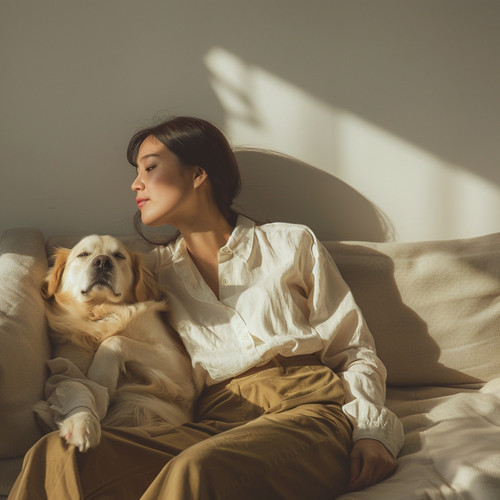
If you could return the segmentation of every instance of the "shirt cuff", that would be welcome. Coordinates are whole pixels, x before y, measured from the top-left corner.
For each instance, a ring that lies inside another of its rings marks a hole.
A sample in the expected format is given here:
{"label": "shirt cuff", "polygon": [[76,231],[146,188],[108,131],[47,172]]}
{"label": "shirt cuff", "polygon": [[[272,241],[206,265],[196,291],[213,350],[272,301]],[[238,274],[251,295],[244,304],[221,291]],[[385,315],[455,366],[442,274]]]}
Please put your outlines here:
{"label": "shirt cuff", "polygon": [[364,429],[356,428],[353,432],[353,443],[362,439],[371,439],[376,440],[382,443],[393,456],[396,459],[402,446],[401,441],[398,436],[382,428]]}
{"label": "shirt cuff", "polygon": [[404,443],[404,432],[402,424],[398,417],[391,411],[382,405],[375,404],[366,400],[355,400],[344,405],[342,409],[353,425],[353,441],[355,442],[361,439],[374,439],[381,442],[396,459]]}

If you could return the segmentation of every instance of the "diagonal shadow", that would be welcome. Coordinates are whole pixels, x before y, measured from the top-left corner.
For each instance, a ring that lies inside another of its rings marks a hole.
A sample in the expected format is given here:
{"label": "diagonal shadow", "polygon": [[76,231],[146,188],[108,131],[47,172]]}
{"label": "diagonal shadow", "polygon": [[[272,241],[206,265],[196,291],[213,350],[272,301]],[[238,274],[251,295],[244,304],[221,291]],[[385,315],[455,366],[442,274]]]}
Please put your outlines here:
{"label": "diagonal shadow", "polygon": [[301,223],[310,227],[321,240],[348,240],[381,242],[393,239],[394,230],[387,218],[377,207],[358,192],[342,181],[327,173],[294,158],[265,150],[241,149],[236,152],[242,176],[242,191],[235,204],[243,213],[262,222],[275,221]]}

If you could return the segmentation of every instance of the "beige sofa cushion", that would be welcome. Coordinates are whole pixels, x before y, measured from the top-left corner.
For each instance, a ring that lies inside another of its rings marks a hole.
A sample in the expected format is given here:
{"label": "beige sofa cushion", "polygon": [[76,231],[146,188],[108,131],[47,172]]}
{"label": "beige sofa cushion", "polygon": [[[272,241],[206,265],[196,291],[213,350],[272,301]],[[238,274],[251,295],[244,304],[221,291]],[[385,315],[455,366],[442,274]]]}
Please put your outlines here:
{"label": "beige sofa cushion", "polygon": [[33,416],[32,405],[44,397],[44,385],[46,374],[45,362],[49,357],[49,345],[46,333],[44,306],[39,292],[41,280],[47,268],[43,234],[39,230],[19,229],[5,231],[0,234],[0,276],[2,276],[0,299],[0,397],[1,404],[0,419],[0,458],[8,458],[23,455],[26,451],[40,436]]}
{"label": "beige sofa cushion", "polygon": [[378,353],[388,370],[388,383],[392,385],[452,385],[491,380],[500,375],[500,362],[498,356],[500,349],[500,233],[463,240],[410,243],[349,243],[327,242],[325,245],[331,253],[363,312],[375,338]]}

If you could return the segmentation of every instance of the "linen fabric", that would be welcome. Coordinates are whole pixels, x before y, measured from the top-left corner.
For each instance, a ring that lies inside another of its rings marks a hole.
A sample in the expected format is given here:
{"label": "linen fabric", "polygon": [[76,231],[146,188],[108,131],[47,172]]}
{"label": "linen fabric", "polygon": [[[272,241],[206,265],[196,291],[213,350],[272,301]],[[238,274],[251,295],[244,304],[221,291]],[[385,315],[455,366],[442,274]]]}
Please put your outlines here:
{"label": "linen fabric", "polygon": [[209,386],[231,378],[278,355],[293,356],[314,353],[342,379],[346,396],[344,411],[354,425],[354,440],[369,438],[380,440],[396,457],[404,442],[402,426],[397,417],[384,407],[386,370],[376,355],[372,336],[350,290],[342,278],[330,255],[309,228],[301,225],[281,223],[259,225],[241,215],[226,245],[219,250],[219,299],[209,288],[190,257],[182,237],[167,245],[156,249],[156,263],[154,267],[160,286],[168,296],[171,310],[169,320],[180,335],[191,357],[195,373]]}
{"label": "linen fabric", "polygon": [[106,415],[109,403],[108,389],[87,378],[76,365],[66,358],[57,357],[47,361],[49,375],[45,384],[45,399],[38,402],[32,407],[42,428],[49,430],[57,430],[61,422],[75,413],[85,411],[95,416],[98,421],[102,420]]}

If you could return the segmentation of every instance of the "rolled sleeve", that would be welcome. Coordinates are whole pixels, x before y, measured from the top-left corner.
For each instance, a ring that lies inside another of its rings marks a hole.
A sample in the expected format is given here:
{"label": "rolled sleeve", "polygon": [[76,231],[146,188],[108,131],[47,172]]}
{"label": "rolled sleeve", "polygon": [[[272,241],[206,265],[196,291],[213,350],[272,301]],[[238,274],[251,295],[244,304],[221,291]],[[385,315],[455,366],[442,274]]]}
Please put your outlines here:
{"label": "rolled sleeve", "polygon": [[44,425],[51,430],[56,430],[60,422],[78,411],[84,411],[90,413],[100,421],[106,414],[109,403],[108,392],[106,388],[87,378],[69,359],[59,358],[50,359],[47,363],[50,373],[45,386],[46,400],[35,404],[34,412]]}
{"label": "rolled sleeve", "polygon": [[324,346],[320,354],[323,363],[331,368],[343,381],[345,396],[344,412],[354,426],[353,437],[354,441],[367,438],[379,440],[396,457],[404,443],[403,427],[396,415],[385,407],[386,384],[386,370],[381,360],[377,357],[373,338],[349,288],[341,276],[330,254],[312,234],[309,271],[309,296],[310,322],[322,339]]}

